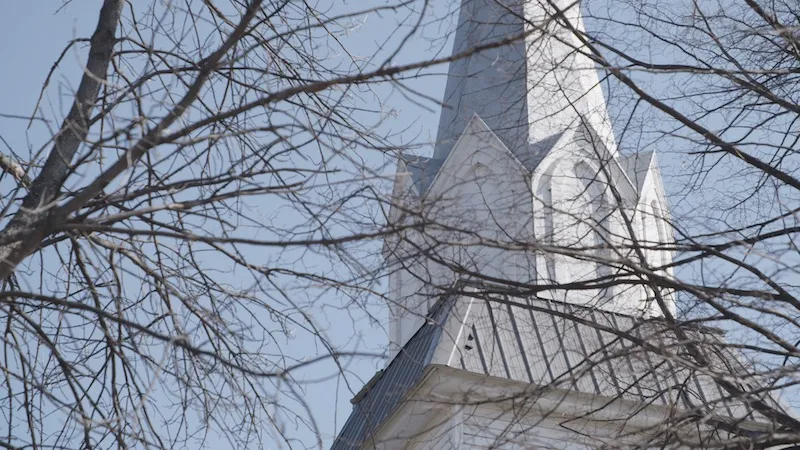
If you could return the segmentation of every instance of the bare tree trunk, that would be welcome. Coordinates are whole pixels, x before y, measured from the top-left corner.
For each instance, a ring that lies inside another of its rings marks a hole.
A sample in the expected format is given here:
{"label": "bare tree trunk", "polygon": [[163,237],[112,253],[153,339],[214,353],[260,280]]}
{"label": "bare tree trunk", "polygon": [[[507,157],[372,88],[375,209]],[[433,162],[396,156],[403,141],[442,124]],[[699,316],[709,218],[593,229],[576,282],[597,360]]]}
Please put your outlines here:
{"label": "bare tree trunk", "polygon": [[62,185],[73,169],[71,163],[80,146],[85,140],[90,128],[91,114],[95,107],[99,92],[105,81],[116,41],[115,35],[125,0],[104,0],[99,16],[97,26],[92,36],[84,73],[70,110],[54,139],[53,146],[38,176],[34,179],[20,209],[0,234],[3,243],[0,247],[0,280],[6,280],[13,272],[18,264],[38,247],[53,225],[48,219]]}

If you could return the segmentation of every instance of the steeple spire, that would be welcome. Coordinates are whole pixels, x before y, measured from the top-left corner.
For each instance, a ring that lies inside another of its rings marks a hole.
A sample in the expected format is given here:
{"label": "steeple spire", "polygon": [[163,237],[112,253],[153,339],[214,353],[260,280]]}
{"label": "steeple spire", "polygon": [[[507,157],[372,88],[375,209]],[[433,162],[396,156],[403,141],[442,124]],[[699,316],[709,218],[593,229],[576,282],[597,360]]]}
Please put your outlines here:
{"label": "steeple spire", "polygon": [[587,51],[578,38],[564,26],[566,21],[579,31],[584,29],[577,0],[462,0],[453,53],[465,52],[476,46],[514,36],[527,36],[512,44],[490,49],[451,63],[448,76],[434,159],[444,160],[472,116],[476,113],[514,154],[527,165],[529,159],[538,159],[536,143],[558,134],[577,124],[579,116],[590,125],[612,153],[616,152],[613,135],[594,63],[583,52]]}

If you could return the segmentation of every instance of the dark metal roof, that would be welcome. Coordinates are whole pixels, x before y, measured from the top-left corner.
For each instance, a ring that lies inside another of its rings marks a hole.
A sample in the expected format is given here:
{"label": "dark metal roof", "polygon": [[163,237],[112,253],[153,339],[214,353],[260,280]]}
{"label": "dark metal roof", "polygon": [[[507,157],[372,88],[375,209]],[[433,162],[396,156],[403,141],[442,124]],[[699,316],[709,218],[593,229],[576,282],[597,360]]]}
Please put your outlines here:
{"label": "dark metal roof", "polygon": [[518,151],[514,154],[529,171],[534,171],[539,164],[549,153],[566,131],[567,130],[551,135],[539,141],[530,144],[524,147],[522,151]]}
{"label": "dark metal roof", "polygon": [[406,344],[385,369],[377,374],[378,379],[371,380],[364,389],[355,396],[353,411],[332,446],[331,450],[353,450],[370,441],[378,427],[397,407],[408,390],[419,381],[426,366],[430,364],[433,353],[439,343],[443,324],[452,306],[452,302],[443,297],[431,310],[426,322]]}

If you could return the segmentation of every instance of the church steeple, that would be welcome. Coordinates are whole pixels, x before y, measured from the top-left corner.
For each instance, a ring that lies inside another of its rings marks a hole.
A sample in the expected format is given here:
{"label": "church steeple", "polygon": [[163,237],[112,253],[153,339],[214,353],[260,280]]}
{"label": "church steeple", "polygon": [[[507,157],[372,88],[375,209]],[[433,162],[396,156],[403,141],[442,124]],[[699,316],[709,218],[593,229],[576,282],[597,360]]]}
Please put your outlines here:
{"label": "church steeple", "polygon": [[[400,161],[393,195],[398,204],[415,205],[425,216],[419,220],[444,226],[387,241],[383,252],[392,271],[389,290],[392,305],[390,331],[395,348],[400,348],[424,321],[430,297],[459,279],[480,279],[512,285],[550,286],[541,290],[539,297],[628,314],[659,315],[650,291],[611,264],[602,263],[614,258],[637,260],[632,245],[671,242],[666,219],[667,204],[654,158],[632,159],[618,154],[597,71],[578,35],[584,29],[577,0],[463,0],[453,49],[456,54],[492,42],[508,42],[508,37],[520,37],[508,44],[490,48],[453,62],[449,70],[436,147],[432,158],[406,156]],[[670,276],[670,252],[649,250],[644,256],[652,267],[666,267],[663,274]],[[568,252],[538,250],[549,246],[584,251],[576,257]],[[417,220],[404,215],[405,207],[389,220]],[[607,288],[602,280],[615,279],[616,285]]]}
{"label": "church steeple", "polygon": [[567,22],[577,30],[584,30],[578,0],[462,0],[454,44],[454,54],[512,36],[521,36],[516,42],[479,52],[450,64],[444,100],[434,155],[435,160],[445,159],[470,119],[477,114],[516,156],[527,166],[529,159],[538,159],[535,144],[560,133],[578,122],[579,115],[590,125],[612,153],[616,152],[613,136],[596,70],[579,39],[564,26]]}

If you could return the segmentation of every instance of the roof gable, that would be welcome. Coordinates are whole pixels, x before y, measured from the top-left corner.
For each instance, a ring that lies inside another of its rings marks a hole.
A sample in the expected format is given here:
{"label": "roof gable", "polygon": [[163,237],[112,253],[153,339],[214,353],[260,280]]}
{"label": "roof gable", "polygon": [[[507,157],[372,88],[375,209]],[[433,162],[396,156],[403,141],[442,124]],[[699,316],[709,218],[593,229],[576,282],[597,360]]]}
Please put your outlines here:
{"label": "roof gable", "polygon": [[488,125],[476,113],[468,123],[445,159],[430,158],[412,155],[400,155],[411,177],[413,186],[420,197],[424,197],[447,162],[455,154],[473,138],[481,139],[489,146],[502,151],[508,152],[529,172],[533,172],[541,162],[562,139],[569,134],[567,129],[549,136],[540,141],[525,145],[516,146],[516,151],[510,150]]}
{"label": "roof gable", "polygon": [[635,187],[638,193],[641,193],[645,181],[654,158],[654,152],[649,151],[647,152],[638,152],[632,155],[624,156],[619,156],[620,164],[624,171]]}

